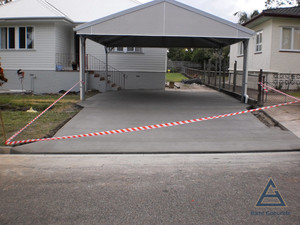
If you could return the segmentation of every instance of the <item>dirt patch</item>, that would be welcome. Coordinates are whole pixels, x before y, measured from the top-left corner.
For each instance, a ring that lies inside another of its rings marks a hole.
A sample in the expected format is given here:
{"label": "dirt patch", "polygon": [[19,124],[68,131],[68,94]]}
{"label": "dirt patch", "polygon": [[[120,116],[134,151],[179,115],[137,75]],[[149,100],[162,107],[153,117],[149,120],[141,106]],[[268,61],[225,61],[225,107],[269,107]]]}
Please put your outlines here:
{"label": "dirt patch", "polygon": [[258,111],[256,112],[252,112],[252,114],[264,124],[268,127],[273,127],[278,128],[282,130],[287,130],[286,128],[276,121],[271,117],[263,111]]}

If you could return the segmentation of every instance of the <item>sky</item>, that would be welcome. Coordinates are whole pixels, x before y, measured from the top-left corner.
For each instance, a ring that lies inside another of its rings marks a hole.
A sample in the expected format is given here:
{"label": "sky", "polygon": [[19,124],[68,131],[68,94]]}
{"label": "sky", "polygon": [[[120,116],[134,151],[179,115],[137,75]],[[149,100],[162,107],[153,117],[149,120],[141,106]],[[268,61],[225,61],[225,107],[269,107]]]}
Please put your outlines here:
{"label": "sky", "polygon": [[[250,13],[257,9],[260,13],[264,8],[265,10],[265,3],[264,5],[265,0],[176,0],[178,1],[206,12],[222,18],[228,20],[232,22],[237,23],[239,17],[232,15],[236,12],[240,11],[244,11],[248,13]],[[144,3],[152,1],[153,0],[138,0],[143,3]]]}

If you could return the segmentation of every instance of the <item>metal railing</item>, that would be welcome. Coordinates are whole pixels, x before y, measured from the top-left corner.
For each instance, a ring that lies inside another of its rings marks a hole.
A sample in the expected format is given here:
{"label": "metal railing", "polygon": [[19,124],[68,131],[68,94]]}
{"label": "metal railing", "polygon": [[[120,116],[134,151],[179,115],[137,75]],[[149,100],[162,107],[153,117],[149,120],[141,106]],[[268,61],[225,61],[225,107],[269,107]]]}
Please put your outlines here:
{"label": "metal railing", "polygon": [[[125,77],[126,75],[122,72],[111,66],[109,64],[107,68],[106,67],[106,63],[102,61],[94,56],[86,53],[85,58],[85,71],[89,72],[93,72],[99,74],[101,78],[102,77],[109,81],[112,85],[116,85],[122,87],[120,88],[125,88]],[[72,54],[65,54],[57,53],[56,56],[56,71],[64,71],[77,70],[79,69],[78,64],[75,59],[75,58],[79,59],[76,55]]]}
{"label": "metal railing", "polygon": [[[300,74],[275,73],[271,72],[266,72],[262,71],[248,71],[247,95],[252,99],[258,102],[262,105],[272,104],[285,102],[289,100],[284,96],[272,91],[264,93],[260,93],[261,88],[258,84],[260,75],[261,82],[266,84],[276,89],[283,91],[287,93],[296,92],[300,92]],[[242,96],[242,81],[243,75],[242,71],[213,71],[199,70],[185,67],[183,73],[187,76],[191,78],[199,78],[203,84],[214,87],[220,90],[224,90],[238,94]]]}
{"label": "metal railing", "polygon": [[85,57],[86,66],[85,70],[88,71],[92,71],[99,74],[102,78],[103,77],[114,86],[115,85],[116,85],[122,88],[125,88],[125,79],[126,75],[124,73],[109,65],[108,65],[106,69],[106,63],[102,61],[94,56],[89,54],[88,53]]}
{"label": "metal railing", "polygon": [[[62,71],[77,70],[77,67],[78,63],[76,59],[78,59],[78,55],[74,54],[58,53],[56,53],[55,57],[56,71]],[[74,70],[73,68],[72,64],[76,65],[76,70],[74,66]]]}

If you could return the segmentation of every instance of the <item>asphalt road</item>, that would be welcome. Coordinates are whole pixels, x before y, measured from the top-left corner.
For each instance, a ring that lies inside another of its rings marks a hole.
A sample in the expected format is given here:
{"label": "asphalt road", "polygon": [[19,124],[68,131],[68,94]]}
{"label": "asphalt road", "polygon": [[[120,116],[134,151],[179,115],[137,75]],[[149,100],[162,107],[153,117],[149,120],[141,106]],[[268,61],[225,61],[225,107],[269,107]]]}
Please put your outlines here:
{"label": "asphalt road", "polygon": [[[0,155],[0,224],[139,224],[239,224],[285,224],[294,225],[299,224],[300,218],[300,177],[300,152],[288,153],[203,154],[159,155],[52,155]],[[287,207],[254,207],[271,177],[277,187],[268,193],[278,190]],[[252,215],[259,212],[261,215]]]}

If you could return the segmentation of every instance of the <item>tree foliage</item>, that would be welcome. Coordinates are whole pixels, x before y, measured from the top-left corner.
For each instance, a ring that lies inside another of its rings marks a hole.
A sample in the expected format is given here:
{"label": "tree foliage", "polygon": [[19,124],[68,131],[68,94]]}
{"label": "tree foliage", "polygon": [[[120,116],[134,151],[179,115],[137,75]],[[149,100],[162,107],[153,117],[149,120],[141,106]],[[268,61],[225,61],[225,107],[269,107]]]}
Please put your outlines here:
{"label": "tree foliage", "polygon": [[243,11],[242,13],[241,11],[234,13],[234,16],[238,16],[239,18],[239,19],[238,23],[241,24],[245,23],[253,18],[258,15],[259,15],[259,11],[258,10],[254,10],[250,15],[246,14],[248,13]]}
{"label": "tree foliage", "polygon": [[265,4],[266,8],[277,8],[283,6],[288,7],[292,6],[296,6],[300,7],[300,0],[265,0]]}
{"label": "tree foliage", "polygon": [[[218,55],[220,54],[219,49],[207,48],[192,48],[188,49],[184,48],[170,48],[168,52],[168,58],[173,61],[189,61],[193,62],[198,63],[201,65],[210,61],[212,66],[214,65],[216,61],[218,61],[220,56]],[[230,47],[228,46],[223,48],[222,49],[222,53],[221,58],[223,62],[223,65],[228,65]]]}
{"label": "tree foliage", "polygon": [[0,5],[1,5],[8,3],[13,1],[11,0],[0,0]]}

